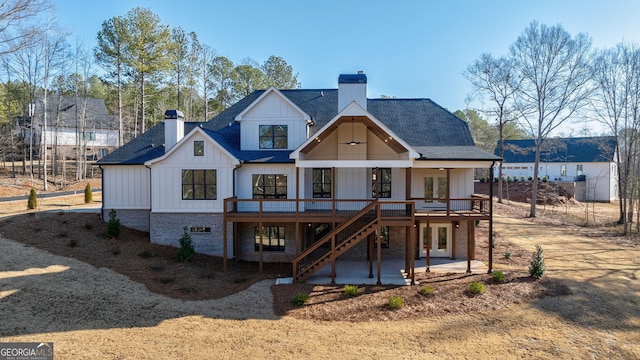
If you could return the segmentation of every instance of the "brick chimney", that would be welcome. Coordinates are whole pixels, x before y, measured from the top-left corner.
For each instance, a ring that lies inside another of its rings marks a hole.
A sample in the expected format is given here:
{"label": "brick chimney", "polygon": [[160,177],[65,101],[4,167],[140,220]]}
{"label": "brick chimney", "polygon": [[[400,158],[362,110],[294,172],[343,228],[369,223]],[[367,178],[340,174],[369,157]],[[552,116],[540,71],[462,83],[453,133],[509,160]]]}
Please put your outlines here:
{"label": "brick chimney", "polygon": [[343,74],[339,75],[338,84],[338,112],[342,111],[343,109],[353,101],[355,101],[366,110],[367,108],[367,78],[364,72],[359,70],[357,74]]}
{"label": "brick chimney", "polygon": [[177,110],[166,110],[164,116],[164,121],[165,149],[165,153],[168,151],[178,142],[184,137],[184,115],[181,111]]}

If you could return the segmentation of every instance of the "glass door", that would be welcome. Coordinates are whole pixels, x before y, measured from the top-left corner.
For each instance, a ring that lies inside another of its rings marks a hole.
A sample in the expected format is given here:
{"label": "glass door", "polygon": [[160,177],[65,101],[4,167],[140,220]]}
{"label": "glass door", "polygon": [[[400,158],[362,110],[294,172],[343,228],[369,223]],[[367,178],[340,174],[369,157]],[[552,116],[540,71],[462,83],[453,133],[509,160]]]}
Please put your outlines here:
{"label": "glass door", "polygon": [[431,223],[427,229],[426,224],[422,224],[420,228],[421,248],[421,257],[426,257],[428,249],[431,257],[451,257],[451,224],[437,223]]}

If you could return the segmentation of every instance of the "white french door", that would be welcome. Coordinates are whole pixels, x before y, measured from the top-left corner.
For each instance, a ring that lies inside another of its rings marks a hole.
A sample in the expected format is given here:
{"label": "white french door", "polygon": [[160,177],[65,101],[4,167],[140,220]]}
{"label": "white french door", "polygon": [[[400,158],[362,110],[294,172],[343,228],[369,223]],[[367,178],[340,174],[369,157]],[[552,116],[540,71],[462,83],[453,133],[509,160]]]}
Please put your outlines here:
{"label": "white french door", "polygon": [[430,257],[451,257],[451,238],[452,228],[451,224],[443,223],[430,223],[428,229],[426,224],[420,224],[421,253],[421,257],[426,257],[428,249]]}
{"label": "white french door", "polygon": [[[436,177],[425,177],[424,188],[425,199],[438,199],[434,202],[439,203],[445,203],[447,196],[447,178],[438,176]],[[427,200],[428,203],[433,203],[433,200]]]}

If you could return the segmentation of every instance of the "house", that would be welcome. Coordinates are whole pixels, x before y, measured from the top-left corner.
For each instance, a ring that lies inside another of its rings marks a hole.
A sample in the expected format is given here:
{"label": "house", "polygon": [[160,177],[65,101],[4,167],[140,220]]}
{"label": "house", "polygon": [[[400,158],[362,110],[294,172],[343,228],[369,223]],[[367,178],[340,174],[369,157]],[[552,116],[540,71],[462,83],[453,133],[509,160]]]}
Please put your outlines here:
{"label": "house", "polygon": [[168,111],[163,122],[99,161],[103,174],[103,217],[113,208],[122,224],[149,232],[151,242],[176,246],[185,229],[191,236],[197,251],[237,260],[259,262],[261,270],[264,262],[292,263],[294,280],[301,281],[326,264],[345,259],[369,260],[371,273],[376,260],[380,282],[380,262],[392,258],[406,260],[406,269],[414,269],[415,259],[423,258],[428,267],[431,256],[467,260],[470,271],[470,260],[475,257],[475,221],[492,219],[490,197],[473,195],[475,167],[491,168],[499,158],[475,146],[466,123],[429,99],[367,99],[367,75],[360,73],[339,76],[337,89],[260,90],[254,92],[206,123],[185,122],[180,111]]}
{"label": "house", "polygon": [[[34,134],[35,155],[40,155],[40,145],[44,142],[47,146],[49,155],[58,158],[75,158],[79,155],[90,160],[100,159],[113,150],[118,146],[118,131],[117,118],[108,114],[105,104],[103,99],[47,94],[46,103],[43,94],[37,94],[33,109],[33,128],[29,117],[23,125],[25,144],[29,143],[32,129]],[[81,144],[81,151],[78,151],[78,144]],[[45,107],[46,109],[46,130],[45,125]]]}
{"label": "house", "polygon": [[[580,201],[612,201],[618,198],[618,180],[616,156],[616,142],[614,136],[602,136],[600,137],[561,138],[548,138],[544,140],[541,149],[539,168],[539,177],[546,177],[549,181],[571,183],[575,183],[575,198]],[[503,178],[527,179],[533,176],[535,160],[535,142],[532,138],[527,140],[505,140],[504,145],[503,168],[502,172]],[[494,177],[498,178],[498,169],[497,166],[494,170]],[[499,154],[499,148],[495,148],[495,155]]]}

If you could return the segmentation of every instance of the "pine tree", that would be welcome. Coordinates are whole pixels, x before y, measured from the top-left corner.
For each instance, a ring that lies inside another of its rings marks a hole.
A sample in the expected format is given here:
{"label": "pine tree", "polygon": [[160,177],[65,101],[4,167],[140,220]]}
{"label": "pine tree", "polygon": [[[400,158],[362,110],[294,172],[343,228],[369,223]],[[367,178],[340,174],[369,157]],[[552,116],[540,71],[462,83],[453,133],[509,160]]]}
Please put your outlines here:
{"label": "pine tree", "polygon": [[183,230],[184,232],[182,236],[179,240],[180,245],[177,256],[182,261],[189,261],[195,251],[191,237],[187,231],[187,227],[184,227]]}
{"label": "pine tree", "polygon": [[28,209],[33,209],[37,208],[38,204],[36,192],[34,188],[31,188],[31,190],[28,199],[28,203],[27,205]]}
{"label": "pine tree", "polygon": [[92,203],[93,201],[92,196],[92,192],[91,188],[90,183],[87,183],[87,184],[84,191],[84,202],[85,204]]}
{"label": "pine tree", "polygon": [[538,279],[544,276],[545,268],[545,264],[543,256],[543,252],[542,248],[538,245],[536,245],[536,251],[533,255],[533,259],[530,263],[529,270],[531,277]]}

